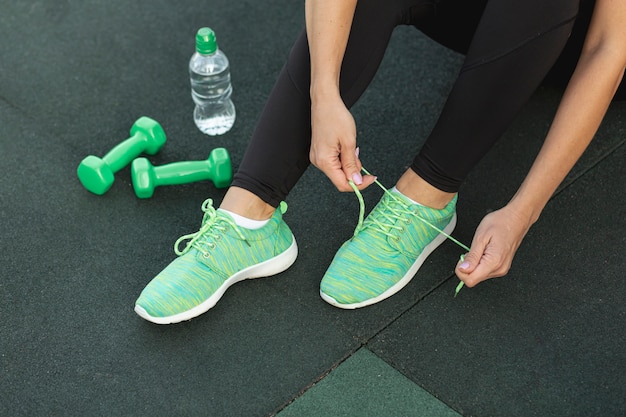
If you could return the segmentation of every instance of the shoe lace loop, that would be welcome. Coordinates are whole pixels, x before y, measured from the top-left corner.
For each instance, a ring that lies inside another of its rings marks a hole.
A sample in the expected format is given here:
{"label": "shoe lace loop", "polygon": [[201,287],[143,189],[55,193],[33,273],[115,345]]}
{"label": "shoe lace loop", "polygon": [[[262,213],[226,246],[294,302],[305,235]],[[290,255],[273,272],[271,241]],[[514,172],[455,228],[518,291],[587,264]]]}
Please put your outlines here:
{"label": "shoe lace loop", "polygon": [[[218,218],[217,212],[213,205],[212,199],[206,199],[202,205],[202,210],[204,214],[201,227],[197,232],[181,236],[174,244],[174,250],[176,255],[180,256],[186,253],[192,248],[196,248],[206,257],[209,253],[205,248],[213,249],[216,245],[213,241],[221,239],[221,235],[230,227],[237,233],[239,237],[249,245],[245,237],[236,223],[229,216],[221,216]],[[188,241],[184,248],[180,249],[181,244],[188,239]]]}
{"label": "shoe lace loop", "polygon": [[[414,217],[435,230],[462,248],[469,252],[470,248],[466,245],[462,243],[413,211],[409,210],[408,205],[394,194],[376,179],[375,183],[398,204],[395,207],[386,202],[385,210],[381,210],[381,213],[385,219],[389,221],[389,224],[372,217],[370,219],[377,230],[394,239],[399,238],[391,233],[391,229],[402,230],[402,227],[394,225],[396,219],[404,219],[408,224],[410,217]],[[365,205],[362,194],[354,182],[349,180],[350,185],[358,199],[360,208],[358,222],[354,232],[355,237],[363,228]],[[464,285],[463,281],[460,281],[455,291],[455,297]],[[362,171],[368,175],[373,175],[362,166]],[[461,255],[462,262],[465,255]]]}
{"label": "shoe lace loop", "polygon": [[[391,232],[394,230],[403,231],[403,227],[395,225],[396,220],[402,220],[408,224],[410,216],[415,216],[415,213],[409,210],[407,205],[402,201],[394,196],[393,194],[389,193],[398,204],[393,205],[384,200],[380,203],[385,205],[384,209],[380,213],[383,219],[378,219],[370,216],[371,227],[373,227],[378,231],[391,238],[395,239],[399,238]],[[360,210],[358,223],[354,233],[355,237],[363,228],[365,204],[361,193],[353,182],[349,181],[350,185],[353,189],[359,201]],[[376,182],[386,193],[389,191],[376,180]]]}

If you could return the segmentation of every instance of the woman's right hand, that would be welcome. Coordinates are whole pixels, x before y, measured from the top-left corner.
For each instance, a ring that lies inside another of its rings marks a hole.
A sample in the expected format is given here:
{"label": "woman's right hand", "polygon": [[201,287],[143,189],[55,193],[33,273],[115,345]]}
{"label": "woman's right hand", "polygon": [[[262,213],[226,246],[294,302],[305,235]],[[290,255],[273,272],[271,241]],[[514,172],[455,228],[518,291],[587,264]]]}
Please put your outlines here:
{"label": "woman's right hand", "polygon": [[369,175],[361,175],[361,163],[359,159],[356,144],[356,125],[352,115],[345,105],[338,92],[322,98],[312,100],[311,113],[312,137],[311,141],[310,156],[311,163],[323,172],[331,181],[340,192],[353,191],[347,180],[352,180],[360,190],[372,184],[375,178]]}

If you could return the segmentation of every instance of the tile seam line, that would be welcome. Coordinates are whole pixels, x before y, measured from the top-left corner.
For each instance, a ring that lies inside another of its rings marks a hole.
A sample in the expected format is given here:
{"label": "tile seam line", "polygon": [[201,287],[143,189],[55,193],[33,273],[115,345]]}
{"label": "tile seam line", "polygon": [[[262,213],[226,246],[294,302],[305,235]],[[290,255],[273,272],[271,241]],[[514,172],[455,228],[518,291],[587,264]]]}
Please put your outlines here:
{"label": "tile seam line", "polygon": [[[457,411],[443,400],[435,396],[423,387],[418,384],[388,362],[386,361],[368,347],[370,341],[375,338],[397,321],[449,280],[456,275],[453,272],[440,282],[434,285],[406,308],[394,317],[388,321],[372,334],[360,340],[358,347],[351,350],[338,361],[333,364],[330,368],[317,377],[314,381],[299,392],[290,400],[269,416],[274,416],[282,411],[288,406],[302,396],[358,351],[365,348],[406,377],[412,382],[440,401],[452,410]],[[601,163],[607,159],[619,149],[626,144],[626,138],[603,153],[594,163],[577,175],[561,184],[552,196],[549,201],[551,201],[571,186]]]}
{"label": "tile seam line", "polygon": [[558,195],[559,195],[573,185],[588,173],[610,157],[619,149],[625,145],[626,145],[626,138],[618,142],[613,146],[604,152],[588,167],[584,169],[578,174],[569,179],[564,180],[551,197],[548,203],[549,203]]}
{"label": "tile seam line", "polygon": [[[450,404],[446,403],[443,399],[439,398],[402,372],[390,363],[382,358],[368,347],[370,341],[372,340],[417,306],[422,301],[432,294],[436,290],[443,285],[449,280],[456,276],[453,272],[440,282],[434,285],[405,309],[387,322],[371,335],[362,339],[359,347],[351,352],[332,367],[311,385],[304,390],[299,396],[303,395],[309,389],[324,378],[356,352],[364,347],[369,350],[381,360],[391,366],[413,383],[421,388],[430,395],[436,398],[449,408],[458,413]],[[607,159],[619,149],[626,144],[626,139],[624,139],[603,153],[595,162],[578,174],[561,185],[550,198],[549,202],[573,185],[585,175]]]}
{"label": "tile seam line", "polygon": [[361,346],[358,350],[362,348],[366,348],[379,359],[395,370],[409,381],[414,384],[428,394],[439,401],[448,408],[460,415],[463,415],[461,413],[441,398],[437,396],[429,390],[411,378],[391,363],[384,359],[378,354],[376,352],[369,348],[369,342],[384,331],[410,311],[414,309],[417,305],[429,296],[440,287],[445,284],[448,280],[456,276],[454,273],[450,273],[447,277],[440,282],[434,285],[408,307],[385,325],[383,326],[370,337],[364,340],[363,341]]}
{"label": "tile seam line", "polygon": [[15,104],[10,100],[6,97],[4,95],[0,94],[0,102],[3,103],[11,109],[18,112],[19,113],[24,116],[26,115],[26,112],[20,107]]}
{"label": "tile seam line", "polygon": [[[550,198],[548,204],[554,200],[558,196],[562,193],[567,190],[592,170],[612,156],[617,150],[626,145],[626,139],[623,139],[604,152],[588,167],[583,170],[578,174],[569,179],[565,179]],[[440,283],[435,285],[429,290],[419,299],[405,311],[400,314],[384,326],[375,334],[364,343],[366,343],[383,331],[394,322],[407,312],[412,309],[421,301],[432,294],[437,289],[449,280],[457,276],[453,273],[452,273]]]}
{"label": "tile seam line", "polygon": [[[407,313],[434,291],[450,279],[454,274],[452,273],[440,282],[434,285],[421,296],[402,311],[383,325],[369,336],[362,338],[359,342],[357,347],[349,350],[347,353],[322,373],[308,385],[302,389],[290,399],[269,415],[269,417],[274,417],[302,396],[336,369],[361,349],[366,348],[380,359],[390,366],[393,366],[387,362],[374,352],[368,348],[368,343],[374,338]],[[409,378],[410,382],[415,382]],[[442,401],[446,406],[450,406]],[[402,373],[403,376],[408,377]],[[431,395],[432,393],[426,391]]]}
{"label": "tile seam line", "polygon": [[352,349],[346,354],[326,370],[323,372],[309,384],[303,388],[295,395],[287,401],[276,410],[269,415],[269,417],[274,417],[285,409],[308,392],[312,388],[320,382],[357,352],[366,346],[360,342],[357,348]]}

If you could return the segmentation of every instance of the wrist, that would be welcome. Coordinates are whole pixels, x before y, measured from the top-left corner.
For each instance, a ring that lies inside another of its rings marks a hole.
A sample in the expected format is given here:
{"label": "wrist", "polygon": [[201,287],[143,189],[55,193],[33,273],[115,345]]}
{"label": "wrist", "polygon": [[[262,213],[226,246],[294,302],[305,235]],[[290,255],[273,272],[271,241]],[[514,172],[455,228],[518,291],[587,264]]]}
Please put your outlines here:
{"label": "wrist", "polygon": [[514,212],[517,218],[526,223],[529,228],[532,225],[537,222],[545,205],[532,200],[528,200],[517,194],[509,201],[506,207],[510,210]]}
{"label": "wrist", "polygon": [[310,88],[310,96],[312,103],[323,101],[334,100],[340,98],[339,88],[337,84],[331,81],[319,81],[313,82],[312,80]]}

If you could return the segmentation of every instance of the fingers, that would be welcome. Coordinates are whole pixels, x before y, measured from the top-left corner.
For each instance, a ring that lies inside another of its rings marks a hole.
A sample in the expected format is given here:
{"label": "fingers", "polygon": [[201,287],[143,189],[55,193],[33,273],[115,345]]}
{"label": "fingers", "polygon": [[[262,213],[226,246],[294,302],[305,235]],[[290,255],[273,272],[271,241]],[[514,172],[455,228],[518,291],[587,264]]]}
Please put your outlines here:
{"label": "fingers", "polygon": [[359,154],[359,148],[355,147],[354,149],[346,148],[348,149],[342,149],[340,156],[341,161],[342,169],[347,179],[351,180],[358,186],[362,185],[363,179],[361,173],[361,164],[358,158]]}
{"label": "fingers", "polygon": [[356,126],[353,116],[338,95],[331,100],[315,103],[312,107],[312,132],[310,157],[311,163],[323,172],[331,181],[339,191],[352,191],[349,181],[353,182],[361,190],[373,182],[374,178],[361,175],[362,167],[356,145]]}
{"label": "fingers", "polygon": [[472,243],[470,250],[458,264],[455,271],[458,277],[469,287],[473,287],[481,282],[491,278],[501,277],[507,274],[510,268],[510,256],[507,255],[498,244],[491,239],[482,238],[479,236]]}
{"label": "fingers", "polygon": [[[458,263],[455,271],[460,280],[461,280],[469,287],[473,287],[479,282],[482,277],[480,274],[480,269],[484,269],[484,266],[480,262],[485,250],[486,244],[473,242],[472,246],[467,254],[465,254],[463,260]],[[474,273],[480,264],[480,268],[476,274]]]}
{"label": "fingers", "polygon": [[[342,169],[347,179],[348,180],[352,180],[359,190],[363,190],[376,181],[376,177],[372,175],[362,175],[362,165],[359,158],[360,150],[357,146],[353,154],[349,151],[341,154],[342,165]],[[344,165],[344,155],[354,155],[354,158],[347,158],[348,160]],[[348,191],[352,191],[352,187],[350,187]]]}
{"label": "fingers", "polygon": [[489,254],[477,255],[468,257],[471,253],[467,254],[464,261],[460,262],[455,271],[460,280],[461,280],[470,288],[475,286],[481,282],[491,278],[495,278],[505,276],[509,269],[508,266],[503,265],[498,258],[487,255]]}
{"label": "fingers", "polygon": [[361,172],[362,165],[358,157],[359,153],[359,149],[354,147],[344,147],[337,153],[320,158],[315,155],[315,160],[312,159],[313,164],[325,174],[339,191],[344,192],[354,192],[353,188],[350,186],[349,181],[353,182],[359,190],[365,189],[375,181],[377,177],[370,175],[363,175]]}
{"label": "fingers", "polygon": [[333,155],[319,160],[314,165],[324,173],[338,190],[344,192],[354,191],[348,182],[350,178],[346,176],[346,173],[344,172],[341,160],[341,155]]}
{"label": "fingers", "polygon": [[360,185],[356,185],[359,190],[363,190],[369,186],[374,183],[377,178],[378,177],[376,177],[372,175],[363,175],[362,178],[362,182]]}

